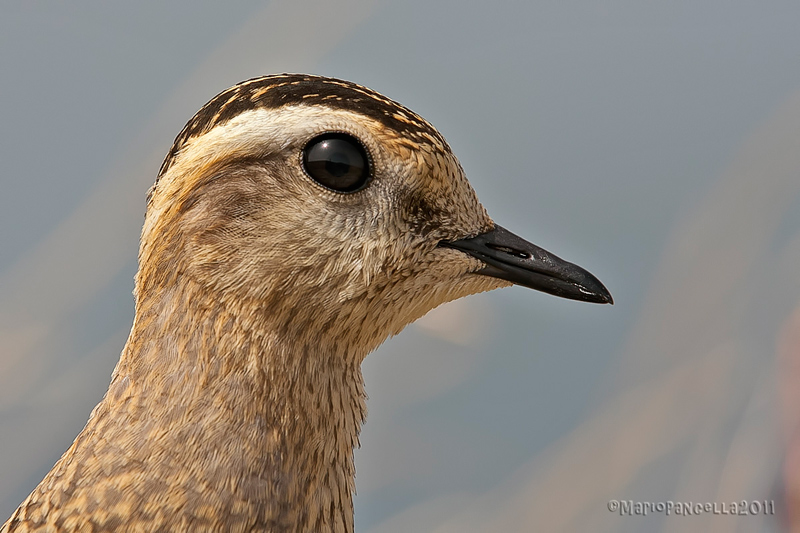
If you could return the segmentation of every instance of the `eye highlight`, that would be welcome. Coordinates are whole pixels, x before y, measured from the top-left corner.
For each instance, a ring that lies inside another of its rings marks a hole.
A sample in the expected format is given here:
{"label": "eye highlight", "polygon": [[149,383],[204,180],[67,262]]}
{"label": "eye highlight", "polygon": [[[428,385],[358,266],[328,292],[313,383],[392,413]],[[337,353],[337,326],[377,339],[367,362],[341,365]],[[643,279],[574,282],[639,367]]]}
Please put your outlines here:
{"label": "eye highlight", "polygon": [[346,193],[355,192],[364,188],[371,179],[371,168],[369,159],[365,150],[360,142],[353,136],[341,133],[326,133],[310,140],[303,150],[303,166],[306,172],[310,177],[323,186],[334,191]]}

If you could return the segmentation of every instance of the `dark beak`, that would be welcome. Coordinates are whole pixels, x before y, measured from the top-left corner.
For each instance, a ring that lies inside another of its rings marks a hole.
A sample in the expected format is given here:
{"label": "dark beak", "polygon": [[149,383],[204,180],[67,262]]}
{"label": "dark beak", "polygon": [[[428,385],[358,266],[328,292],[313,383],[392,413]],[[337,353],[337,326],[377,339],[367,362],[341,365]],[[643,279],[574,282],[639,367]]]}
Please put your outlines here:
{"label": "dark beak", "polygon": [[438,246],[456,249],[480,259],[487,265],[476,273],[506,280],[530,288],[564,298],[597,303],[614,303],[611,294],[597,278],[583,268],[568,262],[496,225],[494,230],[469,238],[453,241],[441,241]]}

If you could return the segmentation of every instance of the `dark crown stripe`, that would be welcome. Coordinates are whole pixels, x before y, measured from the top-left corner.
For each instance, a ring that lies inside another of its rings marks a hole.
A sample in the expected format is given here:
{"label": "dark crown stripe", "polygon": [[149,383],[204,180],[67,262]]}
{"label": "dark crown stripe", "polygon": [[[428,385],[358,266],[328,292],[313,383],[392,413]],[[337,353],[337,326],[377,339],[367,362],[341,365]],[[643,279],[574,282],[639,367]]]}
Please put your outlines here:
{"label": "dark crown stripe", "polygon": [[404,106],[368,88],[342,80],[302,74],[280,74],[251,79],[238,84],[218,94],[199,110],[178,135],[161,166],[159,178],[167,171],[180,151],[190,139],[203,134],[246,111],[263,108],[276,108],[294,104],[313,105],[320,104],[333,108],[356,112],[373,119],[404,136],[414,140],[440,143],[447,146],[441,135],[425,120]]}

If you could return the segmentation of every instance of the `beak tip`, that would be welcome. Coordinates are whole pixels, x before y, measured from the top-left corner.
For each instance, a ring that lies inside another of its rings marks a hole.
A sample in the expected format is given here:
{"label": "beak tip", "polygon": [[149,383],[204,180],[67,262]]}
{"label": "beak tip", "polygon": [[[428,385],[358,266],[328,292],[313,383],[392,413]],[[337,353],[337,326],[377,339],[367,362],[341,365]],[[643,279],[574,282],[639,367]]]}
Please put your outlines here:
{"label": "beak tip", "polygon": [[572,299],[581,299],[585,301],[593,303],[614,305],[613,297],[603,284],[599,282],[596,278],[592,277],[595,283],[589,283],[583,284],[583,287],[579,288],[579,292],[586,296],[585,298],[575,297]]}
{"label": "beak tip", "polygon": [[583,270],[585,274],[585,279],[580,283],[583,287],[579,290],[584,293],[593,297],[590,301],[601,304],[607,304],[614,305],[614,301],[610,292],[601,281],[591,274]]}

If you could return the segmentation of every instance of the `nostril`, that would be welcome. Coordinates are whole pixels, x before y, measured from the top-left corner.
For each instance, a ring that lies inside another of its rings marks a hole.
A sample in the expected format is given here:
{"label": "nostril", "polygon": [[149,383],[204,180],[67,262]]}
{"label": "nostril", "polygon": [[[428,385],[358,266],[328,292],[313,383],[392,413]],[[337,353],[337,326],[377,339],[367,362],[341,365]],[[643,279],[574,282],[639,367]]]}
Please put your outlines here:
{"label": "nostril", "polygon": [[516,257],[522,259],[527,259],[531,258],[531,254],[526,252],[509,247],[490,243],[487,243],[486,246],[494,250],[508,254]]}

